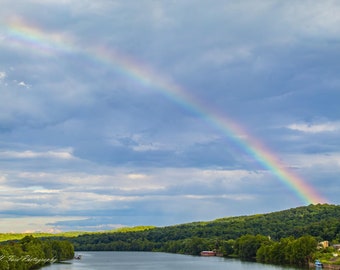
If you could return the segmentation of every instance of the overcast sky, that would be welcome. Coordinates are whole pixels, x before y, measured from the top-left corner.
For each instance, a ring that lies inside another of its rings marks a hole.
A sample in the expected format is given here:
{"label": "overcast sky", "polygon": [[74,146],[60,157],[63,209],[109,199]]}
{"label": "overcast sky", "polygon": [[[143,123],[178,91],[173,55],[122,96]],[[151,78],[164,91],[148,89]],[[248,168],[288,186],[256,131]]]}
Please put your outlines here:
{"label": "overcast sky", "polygon": [[222,126],[215,118],[228,119],[254,141],[259,141],[287,170],[296,175],[328,203],[339,204],[340,146],[340,1],[251,0],[247,1],[153,0],[0,0],[0,231],[55,231],[112,229],[120,226],[151,225],[161,226],[233,216],[272,212],[307,204],[299,195],[299,191],[289,186],[272,171],[247,151],[247,145],[236,143],[243,137],[230,126]]}

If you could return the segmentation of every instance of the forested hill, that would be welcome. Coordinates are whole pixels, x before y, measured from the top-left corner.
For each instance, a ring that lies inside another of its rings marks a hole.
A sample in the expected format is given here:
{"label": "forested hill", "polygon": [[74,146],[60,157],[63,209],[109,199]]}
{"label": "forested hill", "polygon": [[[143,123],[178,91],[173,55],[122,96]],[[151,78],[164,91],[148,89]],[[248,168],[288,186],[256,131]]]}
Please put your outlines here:
{"label": "forested hill", "polygon": [[206,223],[206,227],[214,227],[222,230],[224,235],[229,235],[228,238],[235,239],[235,238],[245,234],[259,234],[269,236],[273,239],[279,240],[280,238],[292,236],[295,237],[299,237],[307,234],[324,239],[332,240],[340,236],[340,206],[336,205],[318,204],[295,208],[271,213],[220,219]]}
{"label": "forested hill", "polygon": [[323,204],[295,208],[278,212],[245,216],[223,218],[207,222],[196,222],[172,226],[151,228],[142,231],[114,232],[108,232],[97,234],[87,234],[67,239],[74,243],[76,250],[157,250],[171,252],[175,252],[193,239],[213,243],[220,241],[234,240],[246,235],[261,235],[269,237],[274,240],[278,240],[287,237],[291,237],[298,238],[307,234],[312,236],[319,240],[326,240],[336,242],[340,242],[340,206]]}

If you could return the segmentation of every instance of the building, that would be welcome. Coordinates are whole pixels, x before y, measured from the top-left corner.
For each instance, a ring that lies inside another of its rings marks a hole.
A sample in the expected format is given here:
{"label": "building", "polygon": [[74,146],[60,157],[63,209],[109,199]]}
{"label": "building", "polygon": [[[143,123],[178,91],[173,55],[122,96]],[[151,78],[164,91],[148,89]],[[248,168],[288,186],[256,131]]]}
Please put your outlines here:
{"label": "building", "polygon": [[329,241],[321,241],[323,242],[319,242],[318,246],[324,248],[330,247],[329,246]]}
{"label": "building", "polygon": [[335,244],[331,246],[333,247],[337,250],[340,251],[340,244]]}
{"label": "building", "polygon": [[216,256],[216,252],[214,251],[201,251],[200,255],[203,256]]}

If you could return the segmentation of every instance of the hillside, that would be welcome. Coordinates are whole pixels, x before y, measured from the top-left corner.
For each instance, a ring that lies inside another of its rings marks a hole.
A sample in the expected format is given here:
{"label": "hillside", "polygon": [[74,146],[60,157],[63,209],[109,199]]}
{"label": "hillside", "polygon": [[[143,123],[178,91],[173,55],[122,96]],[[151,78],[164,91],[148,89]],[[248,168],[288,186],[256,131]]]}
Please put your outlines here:
{"label": "hillside", "polygon": [[[56,239],[67,240],[73,243],[76,250],[115,250],[120,251],[124,250],[145,251],[160,251],[195,254],[201,249],[214,249],[223,242],[224,249],[228,249],[231,244],[225,244],[236,240],[245,235],[262,235],[275,241],[289,237],[299,238],[307,234],[316,238],[317,241],[327,240],[334,243],[340,243],[340,206],[336,205],[322,204],[299,207],[271,213],[254,215],[222,218],[211,221],[189,223],[172,226],[162,227],[142,226],[131,228],[123,228],[111,231],[91,233],[83,232],[67,232],[59,234],[48,234],[40,233],[32,235],[41,238],[52,238]],[[26,234],[0,234],[0,241],[20,239],[28,235]]]}
{"label": "hillside", "polygon": [[261,214],[246,216],[223,218],[207,222],[197,222],[165,227],[148,228],[142,231],[112,232],[106,232],[98,234],[84,234],[77,237],[68,238],[75,246],[75,250],[155,250],[175,252],[181,246],[193,239],[210,242],[234,240],[244,235],[262,235],[270,238],[274,240],[292,236],[297,238],[307,234],[312,236],[319,240],[324,240],[340,242],[340,206],[324,204],[319,204],[295,208],[282,211],[265,214]]}

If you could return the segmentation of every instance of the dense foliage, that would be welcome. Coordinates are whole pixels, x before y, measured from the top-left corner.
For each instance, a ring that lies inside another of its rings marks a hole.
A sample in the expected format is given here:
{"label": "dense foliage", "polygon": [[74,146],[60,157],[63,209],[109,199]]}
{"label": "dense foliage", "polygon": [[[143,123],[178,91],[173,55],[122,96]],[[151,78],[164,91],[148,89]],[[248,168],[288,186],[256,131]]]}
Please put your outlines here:
{"label": "dense foliage", "polygon": [[[200,250],[207,249],[216,249],[225,255],[229,255],[236,252],[230,247],[234,246],[232,242],[247,235],[257,236],[261,235],[274,241],[289,237],[298,238],[307,235],[314,237],[317,241],[326,240],[334,242],[340,242],[340,206],[324,204],[320,205],[312,205],[266,214],[225,218],[209,222],[199,222],[159,228],[152,228],[146,227],[138,231],[114,232],[107,232],[99,234],[84,234],[70,239],[74,245],[76,250],[85,250],[148,251],[164,251],[177,253],[198,254]],[[255,258],[256,253],[256,249],[253,253]],[[238,247],[236,243],[236,251]],[[258,247],[258,243],[254,247]]]}
{"label": "dense foliage", "polygon": [[58,261],[72,259],[74,255],[74,250],[73,246],[70,242],[66,241],[48,240],[43,241],[32,236],[25,236],[21,241],[2,243],[0,246],[0,270],[23,270],[36,269],[48,264]]}
{"label": "dense foliage", "polygon": [[317,242],[315,238],[307,235],[294,240],[294,237],[284,238],[279,241],[270,241],[265,244],[263,244],[258,248],[256,253],[256,257],[259,262],[279,264],[287,264],[298,265],[302,266],[307,264],[312,261],[313,254],[317,251]]}

